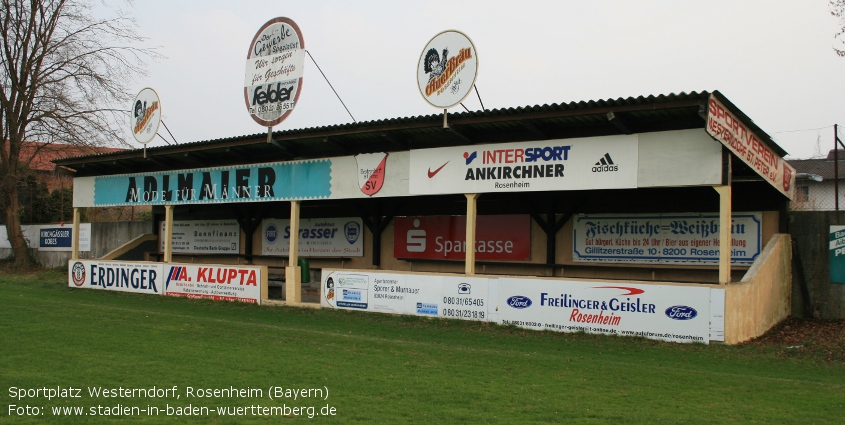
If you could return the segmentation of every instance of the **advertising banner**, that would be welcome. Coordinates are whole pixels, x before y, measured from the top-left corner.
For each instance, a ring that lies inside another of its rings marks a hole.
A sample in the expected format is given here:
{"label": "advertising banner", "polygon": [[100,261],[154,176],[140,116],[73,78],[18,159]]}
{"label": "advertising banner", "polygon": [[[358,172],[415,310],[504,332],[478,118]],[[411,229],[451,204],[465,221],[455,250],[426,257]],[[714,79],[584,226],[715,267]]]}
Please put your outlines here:
{"label": "advertising banner", "polygon": [[[236,220],[193,220],[189,221],[173,221],[172,248],[173,253],[239,254],[240,250],[240,226]],[[165,237],[164,239],[165,222],[160,223],[160,252],[164,252]]]}
{"label": "advertising banner", "polygon": [[165,290],[164,265],[160,263],[138,262],[122,262],[87,260],[70,260],[68,264],[68,282],[70,288],[85,288],[149,294],[163,295]]}
{"label": "advertising banner", "polygon": [[724,290],[702,285],[656,285],[622,282],[497,278],[391,273],[376,273],[361,271],[323,270],[321,306],[329,308],[350,309],[375,312],[486,321],[538,330],[549,330],[561,332],[585,332],[644,337],[669,341],[706,343],[724,340]]}
{"label": "advertising banner", "polygon": [[498,323],[539,330],[598,333],[625,336],[638,336],[676,342],[691,342],[708,343],[710,339],[710,287],[702,287],[634,284],[604,284],[600,282],[578,281],[529,280],[500,277],[498,285],[498,298],[494,300],[498,308]]}
{"label": "advertising banner", "polygon": [[296,23],[289,18],[277,17],[267,22],[260,28],[251,41],[245,66],[244,89],[244,98],[247,109],[254,121],[263,126],[271,127],[280,123],[287,118],[295,107],[301,93],[305,58],[305,48],[302,33]]}
{"label": "advertising banner", "polygon": [[[603,215],[599,216],[581,215],[575,219],[573,229],[573,262],[648,263],[668,264],[691,263],[706,265],[717,265],[719,261],[719,214],[696,214],[655,214]],[[731,263],[741,265],[749,265],[757,259],[762,250],[762,212],[732,214]]]}
{"label": "advertising banner", "polygon": [[450,30],[439,33],[431,39],[422,52],[417,65],[417,73],[418,87],[423,98],[430,104],[439,109],[445,109],[456,105],[464,99],[472,89],[476,79],[478,70],[478,63],[477,52],[473,43],[466,35],[459,31]]}
{"label": "advertising banner", "polygon": [[838,225],[830,226],[829,239],[829,245],[830,283],[845,284],[845,226]]}
{"label": "advertising banner", "polygon": [[232,265],[231,266],[175,264],[163,266],[166,273],[164,284],[167,296],[179,296],[193,298],[213,299],[219,301],[236,301],[260,304],[261,300],[261,291],[262,271],[261,267]]}
{"label": "advertising banner", "polygon": [[381,273],[347,272],[332,270],[324,270],[322,278],[322,294],[321,305],[334,308],[363,310],[376,312],[485,321],[487,320],[488,279],[453,276],[435,276]]}
{"label": "advertising banner", "polygon": [[510,191],[557,191],[574,190],[636,188],[638,171],[638,135],[619,135],[598,137],[438,148],[411,151],[409,188],[410,194],[445,194],[484,193]]}
{"label": "advertising banner", "polygon": [[[364,256],[363,227],[363,221],[359,218],[342,218],[300,219],[299,227],[299,256],[310,257],[360,257]],[[290,252],[290,219],[263,219],[262,224],[262,255],[288,256]]]}
{"label": "advertising banner", "polygon": [[[38,251],[71,251],[73,238],[73,225],[40,225],[38,228]],[[80,235],[79,242],[81,252],[90,251],[91,223],[83,223],[79,227]]]}
{"label": "advertising banner", "polygon": [[[466,216],[411,216],[411,217],[394,217],[394,258],[403,258],[464,260],[466,256]],[[530,259],[530,215],[482,215],[477,217],[476,234],[476,260],[524,261]]]}
{"label": "advertising banner", "polygon": [[775,188],[791,200],[794,196],[795,170],[787,161],[775,152],[758,138],[756,134],[725,107],[712,93],[709,100],[706,130],[712,137],[726,146],[747,165],[761,176]]}
{"label": "advertising banner", "polygon": [[132,116],[130,120],[130,125],[133,136],[139,143],[145,145],[151,141],[156,135],[162,118],[161,103],[157,94],[152,88],[144,88],[137,95],[132,105]]}

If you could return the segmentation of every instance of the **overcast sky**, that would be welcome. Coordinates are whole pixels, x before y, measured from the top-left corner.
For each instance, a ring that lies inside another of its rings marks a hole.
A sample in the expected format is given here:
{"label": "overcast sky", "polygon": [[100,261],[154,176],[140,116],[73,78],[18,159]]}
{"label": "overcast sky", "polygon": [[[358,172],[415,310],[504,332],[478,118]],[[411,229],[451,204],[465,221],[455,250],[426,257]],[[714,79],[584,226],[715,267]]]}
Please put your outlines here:
{"label": "overcast sky", "polygon": [[[772,137],[794,158],[806,158],[833,148],[833,123],[845,124],[845,60],[832,51],[837,22],[828,12],[827,0],[783,0],[499,1],[427,0],[412,1],[289,1],[137,0],[132,11],[141,32],[166,58],[147,65],[148,75],[134,83],[133,91],[152,86],[161,97],[163,119],[180,144],[267,132],[250,118],[243,100],[245,61],[252,38],[265,21],[282,16],[294,20],[300,28],[307,48],[358,122],[439,113],[422,98],[416,84],[416,65],[423,48],[436,33],[452,28],[466,33],[476,46],[479,68],[476,84],[485,107],[489,109],[688,92],[719,90]],[[294,112],[274,130],[289,130],[353,122],[310,59],[306,58],[302,93]],[[470,110],[482,109],[474,94],[463,103]],[[150,146],[165,144],[159,137]],[[136,145],[127,128],[127,140]],[[170,139],[163,127],[159,133]]]}

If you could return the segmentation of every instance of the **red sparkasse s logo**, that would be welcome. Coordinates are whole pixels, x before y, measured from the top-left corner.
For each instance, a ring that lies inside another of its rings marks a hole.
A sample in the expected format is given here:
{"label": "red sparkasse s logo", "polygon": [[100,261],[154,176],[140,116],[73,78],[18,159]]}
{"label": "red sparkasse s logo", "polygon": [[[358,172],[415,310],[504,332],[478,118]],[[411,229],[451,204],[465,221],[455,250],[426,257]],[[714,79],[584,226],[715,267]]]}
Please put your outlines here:
{"label": "red sparkasse s logo", "polygon": [[[465,240],[466,236],[466,216],[410,216],[410,217],[394,217],[394,258],[415,258],[461,260],[465,259],[467,249]],[[477,217],[477,235],[475,243],[476,258],[480,260],[500,260],[523,261],[530,258],[530,215],[490,215]]]}

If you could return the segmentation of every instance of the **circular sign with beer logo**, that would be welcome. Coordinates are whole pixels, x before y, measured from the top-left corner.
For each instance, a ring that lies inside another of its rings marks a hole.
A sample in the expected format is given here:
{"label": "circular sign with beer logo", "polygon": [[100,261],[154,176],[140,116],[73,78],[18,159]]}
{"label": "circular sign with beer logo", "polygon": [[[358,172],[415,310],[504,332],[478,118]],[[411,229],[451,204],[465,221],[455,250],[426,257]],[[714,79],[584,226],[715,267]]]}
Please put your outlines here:
{"label": "circular sign with beer logo", "polygon": [[474,84],[477,75],[478,61],[475,47],[471,40],[464,34],[455,30],[448,30],[435,35],[423,50],[419,60],[417,72],[418,87],[424,99],[433,106],[443,109],[459,104],[468,95]]}
{"label": "circular sign with beer logo", "polygon": [[142,144],[147,144],[156,136],[161,120],[161,104],[157,93],[151,88],[144,88],[137,95],[132,105],[130,122],[133,135],[136,140]]}
{"label": "circular sign with beer logo", "polygon": [[279,17],[270,20],[261,27],[251,42],[246,62],[244,89],[244,97],[247,109],[254,121],[263,126],[274,126],[287,118],[294,108],[301,92],[305,52],[304,41],[299,27],[289,18]]}

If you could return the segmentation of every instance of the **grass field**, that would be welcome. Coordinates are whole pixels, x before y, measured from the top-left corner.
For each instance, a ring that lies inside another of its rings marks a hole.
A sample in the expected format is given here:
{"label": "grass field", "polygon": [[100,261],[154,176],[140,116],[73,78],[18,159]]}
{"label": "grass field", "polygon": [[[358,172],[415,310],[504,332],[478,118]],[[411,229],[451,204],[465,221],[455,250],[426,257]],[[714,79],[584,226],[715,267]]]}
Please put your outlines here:
{"label": "grass field", "polygon": [[[0,276],[0,423],[176,423],[244,423],[298,420],[340,423],[757,423],[845,423],[845,364],[802,354],[787,355],[769,346],[682,345],[640,339],[530,331],[479,323],[341,311],[267,307],[67,288],[65,274],[45,271]],[[161,398],[145,398],[138,393],[125,397],[90,396],[89,388],[124,389],[149,389],[154,386],[159,390],[177,387]],[[214,390],[260,389],[262,393],[246,397],[214,396]],[[57,387],[80,389],[76,398],[72,392],[47,399]],[[190,406],[191,416],[168,416],[168,406],[173,414]],[[137,416],[100,416],[109,413],[131,413],[133,406],[139,410]],[[216,407],[226,408],[236,416],[219,415]],[[84,415],[72,414],[77,407]]]}

